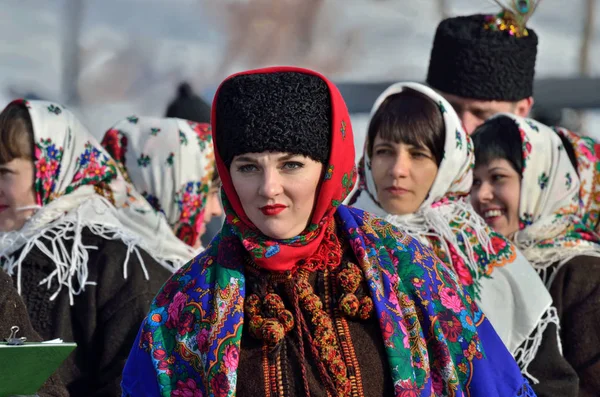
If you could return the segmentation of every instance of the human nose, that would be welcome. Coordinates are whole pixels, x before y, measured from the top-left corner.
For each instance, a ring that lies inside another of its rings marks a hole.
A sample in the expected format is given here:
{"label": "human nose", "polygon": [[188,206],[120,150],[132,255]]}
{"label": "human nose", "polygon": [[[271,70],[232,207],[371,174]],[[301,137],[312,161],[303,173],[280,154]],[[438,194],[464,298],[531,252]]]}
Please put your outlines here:
{"label": "human nose", "polygon": [[259,194],[266,198],[273,198],[282,193],[283,189],[279,174],[276,170],[266,169],[263,174],[263,177],[260,184],[259,189]]}
{"label": "human nose", "polygon": [[402,178],[408,176],[410,168],[410,159],[408,155],[404,153],[399,153],[396,158],[392,166],[389,170],[390,175],[395,178]]}
{"label": "human nose", "polygon": [[493,189],[491,185],[489,183],[483,182],[478,188],[476,194],[477,200],[482,203],[490,202],[493,198],[494,197],[493,193]]}

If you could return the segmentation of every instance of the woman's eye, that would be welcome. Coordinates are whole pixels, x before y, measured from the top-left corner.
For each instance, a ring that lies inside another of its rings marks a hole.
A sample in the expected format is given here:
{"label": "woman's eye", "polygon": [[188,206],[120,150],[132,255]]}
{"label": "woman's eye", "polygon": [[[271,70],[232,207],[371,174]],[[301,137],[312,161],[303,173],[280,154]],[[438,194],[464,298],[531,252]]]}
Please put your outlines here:
{"label": "woman's eye", "polygon": [[389,149],[378,149],[375,151],[375,155],[380,156],[384,156],[392,154],[392,151]]}
{"label": "woman's eye", "polygon": [[257,166],[251,164],[248,164],[244,165],[238,166],[238,172],[245,173],[252,172],[257,170]]}
{"label": "woman's eye", "polygon": [[282,168],[285,169],[291,170],[292,169],[298,169],[303,167],[303,164],[299,162],[295,162],[292,161],[284,163]]}
{"label": "woman's eye", "polygon": [[412,152],[411,155],[413,158],[422,159],[426,158],[430,158],[430,155],[424,152],[418,151],[414,152]]}
{"label": "woman's eye", "polygon": [[481,181],[478,179],[474,179],[472,183],[472,186],[479,186],[481,185]]}
{"label": "woman's eye", "polygon": [[497,175],[493,175],[492,178],[493,181],[500,181],[504,179],[505,177],[504,175],[500,175],[496,174]]}

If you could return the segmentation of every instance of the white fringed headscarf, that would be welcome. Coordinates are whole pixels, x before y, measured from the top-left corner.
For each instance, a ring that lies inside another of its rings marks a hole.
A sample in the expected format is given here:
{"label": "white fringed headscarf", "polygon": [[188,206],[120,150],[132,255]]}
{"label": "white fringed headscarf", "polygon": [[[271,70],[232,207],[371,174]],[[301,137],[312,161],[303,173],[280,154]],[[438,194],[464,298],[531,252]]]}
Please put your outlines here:
{"label": "white fringed headscarf", "polygon": [[[189,259],[187,252],[177,252],[167,248],[178,242],[167,223],[125,179],[118,170],[115,162],[72,113],[61,105],[43,101],[19,101],[28,109],[33,125],[35,157],[35,180],[34,185],[38,207],[33,215],[21,229],[0,234],[0,262],[4,270],[17,277],[19,293],[21,290],[21,264],[32,249],[37,248],[54,262],[56,269],[40,283],[56,289],[51,299],[56,298],[63,288],[67,288],[72,305],[75,296],[96,281],[88,279],[88,267],[89,251],[98,248],[85,245],[82,240],[82,229],[87,228],[93,233],[105,239],[120,240],[127,246],[127,254],[123,262],[123,276],[127,278],[130,255],[138,256],[147,279],[149,275],[140,254],[142,248],[167,270],[174,271]],[[146,239],[135,231],[140,230],[152,231],[154,239]]]}
{"label": "white fringed headscarf", "polygon": [[[176,236],[187,245],[193,246],[200,237],[200,230],[204,221],[204,213],[215,170],[215,159],[210,125],[173,118],[159,118],[130,116],[116,124],[106,132],[102,144],[115,160],[125,176],[156,210],[163,214]],[[139,231],[148,239],[154,238],[151,230]],[[172,249],[185,250],[184,244],[174,244]]]}
{"label": "white fringed headscarf", "polygon": [[520,132],[523,155],[522,177],[519,207],[520,230],[514,234],[513,240],[538,272],[544,283],[549,289],[558,270],[566,263],[578,256],[600,256],[600,237],[579,218],[582,205],[580,198],[580,183],[577,172],[571,162],[561,140],[553,129],[534,120],[520,117],[510,114],[501,114],[494,117],[508,117],[514,120]]}

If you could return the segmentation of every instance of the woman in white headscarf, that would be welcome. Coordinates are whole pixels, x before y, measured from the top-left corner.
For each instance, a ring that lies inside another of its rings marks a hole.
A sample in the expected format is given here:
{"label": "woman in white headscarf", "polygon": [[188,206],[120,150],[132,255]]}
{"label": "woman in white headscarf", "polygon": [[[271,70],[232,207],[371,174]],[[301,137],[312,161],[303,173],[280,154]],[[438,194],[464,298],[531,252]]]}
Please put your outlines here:
{"label": "woman in white headscarf", "polygon": [[576,166],[569,157],[563,142],[552,129],[536,121],[507,114],[500,114],[486,121],[473,135],[476,156],[475,179],[472,195],[474,207],[492,228],[510,238],[528,259],[550,291],[560,319],[564,356],[576,371],[580,381],[580,396],[597,396],[600,391],[600,287],[600,236],[593,231],[592,225],[580,218],[583,206],[580,194],[580,181],[577,175]]}
{"label": "woman in white headscarf", "polygon": [[[472,207],[468,199],[471,187],[474,158],[472,142],[463,129],[456,113],[445,99],[428,87],[415,83],[399,83],[391,86],[378,98],[373,108],[365,146],[364,156],[360,163],[361,183],[355,197],[354,206],[374,213],[405,230],[433,249],[437,256],[456,271],[466,290],[471,293],[521,367],[522,371],[532,379],[537,393],[543,395],[547,385],[557,382],[564,386],[563,390],[570,390],[574,380],[573,372],[560,355],[556,333],[557,321],[555,311],[551,306],[551,298],[525,258],[506,238],[490,229]],[[550,358],[564,368],[565,373],[546,376],[536,371],[537,365],[532,363]],[[540,354],[540,346],[551,355]],[[528,299],[533,294],[537,299]]]}
{"label": "woman in white headscarf", "polygon": [[[223,215],[218,195],[220,184],[215,168],[214,152],[210,125],[173,118],[162,119],[158,118],[132,116],[121,121],[106,132],[102,144],[117,162],[124,175],[158,212],[163,215],[179,242],[170,241],[172,246],[164,248],[184,253],[192,248],[197,252],[202,249],[200,239],[212,217]],[[150,230],[139,230],[151,240]],[[194,256],[192,251],[189,260]]]}
{"label": "woman in white headscarf", "polygon": [[8,105],[0,115],[0,262],[3,269],[11,275],[27,306],[32,323],[43,339],[59,338],[77,343],[77,348],[58,371],[72,396],[120,395],[121,373],[137,329],[158,289],[171,276],[177,256],[166,253],[136,233],[135,229],[151,229],[158,239],[168,241],[172,234],[167,224],[121,175],[115,162],[70,111],[59,105],[47,102],[18,100]]}

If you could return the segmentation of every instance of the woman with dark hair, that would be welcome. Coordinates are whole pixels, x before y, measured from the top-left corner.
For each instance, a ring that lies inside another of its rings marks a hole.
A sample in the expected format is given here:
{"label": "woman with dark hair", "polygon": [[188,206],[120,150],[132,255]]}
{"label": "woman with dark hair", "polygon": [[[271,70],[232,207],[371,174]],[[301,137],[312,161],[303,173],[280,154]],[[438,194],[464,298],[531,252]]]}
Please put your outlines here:
{"label": "woman with dark hair", "polygon": [[388,396],[528,396],[534,394],[495,332],[453,274],[416,240],[369,214],[340,205],[354,185],[354,146],[349,114],[336,86],[314,71],[290,67],[277,67],[238,73],[223,81],[214,100],[212,123],[217,165],[222,181],[226,221],[220,233],[201,255],[178,271],[157,296],[141,329],[125,369],[123,383],[124,396]]}
{"label": "woman with dark hair", "polygon": [[130,212],[136,214],[138,227],[153,229],[158,235],[161,220],[150,206],[120,174],[115,163],[71,112],[62,106],[50,102],[21,100],[10,103],[0,114],[0,265],[13,279],[25,303],[34,327],[45,340],[59,338],[77,343],[77,347],[57,372],[72,396],[113,396],[118,394],[122,369],[135,334],[152,298],[174,269],[168,261],[148,254],[154,248],[133,231]]}
{"label": "woman with dark hair", "polygon": [[477,129],[473,137],[476,159],[472,197],[474,207],[490,226],[512,240],[528,259],[550,291],[560,319],[562,344],[564,356],[580,376],[580,396],[597,396],[600,391],[600,341],[598,332],[600,321],[600,237],[582,221],[578,214],[580,210],[580,184],[576,171],[561,139],[552,129],[533,120],[505,114],[490,119]]}
{"label": "woman with dark hair", "polygon": [[[537,393],[543,395],[550,384],[562,383],[562,390],[568,394],[572,371],[560,356],[557,340],[547,348],[555,352],[556,365],[565,367],[567,379],[549,377],[536,370],[537,355],[543,333],[556,336],[557,321],[552,316],[551,298],[528,262],[507,239],[490,229],[471,206],[468,196],[471,187],[474,158],[472,142],[462,128],[458,116],[446,100],[428,87],[414,83],[397,83],[388,88],[377,100],[373,108],[363,158],[360,164],[361,187],[356,194],[356,207],[372,212],[411,234],[433,250],[441,260],[456,271],[464,287],[475,299],[521,367],[522,371],[532,379]],[[539,299],[527,300],[522,297],[534,293]]]}
{"label": "woman with dark hair", "polygon": [[[105,133],[102,144],[115,160],[125,176],[167,222],[177,239],[171,239],[165,249],[181,257],[182,265],[202,250],[201,237],[213,216],[222,216],[222,211],[218,196],[220,181],[215,168],[214,155],[210,125],[173,118],[162,119],[158,118],[130,116],[116,124]],[[149,240],[152,236],[153,230],[140,230]]]}

